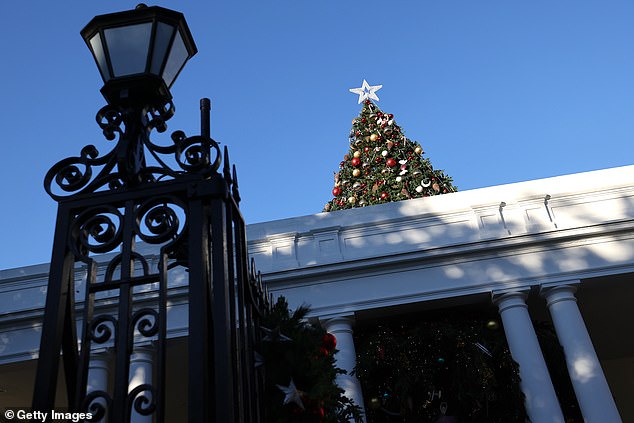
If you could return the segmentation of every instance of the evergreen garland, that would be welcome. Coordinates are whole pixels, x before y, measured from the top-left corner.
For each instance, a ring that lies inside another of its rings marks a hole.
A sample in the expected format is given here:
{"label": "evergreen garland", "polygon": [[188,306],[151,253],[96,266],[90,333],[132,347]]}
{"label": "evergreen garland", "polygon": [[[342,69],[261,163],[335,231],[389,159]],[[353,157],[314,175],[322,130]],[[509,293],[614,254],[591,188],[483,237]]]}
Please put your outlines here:
{"label": "evergreen garland", "polygon": [[[360,422],[361,410],[352,401],[343,395],[343,391],[335,384],[336,375],[345,372],[335,366],[334,355],[337,351],[335,338],[319,326],[305,321],[308,307],[299,307],[292,314],[284,297],[279,297],[270,314],[265,317],[263,325],[270,333],[263,344],[262,353],[265,370],[265,389],[266,421],[272,423],[332,423],[347,422],[353,419]],[[297,390],[297,398],[289,401],[283,389],[288,389],[293,385]]]}
{"label": "evergreen garland", "polygon": [[396,123],[392,114],[384,114],[376,104],[366,100],[358,118],[354,118],[350,136],[350,149],[340,164],[340,169],[335,175],[335,185],[332,192],[334,198],[325,205],[324,212],[428,196],[458,191],[452,183],[452,179],[441,170],[434,169],[429,159],[423,156],[424,152],[420,144],[407,138],[400,127]]}

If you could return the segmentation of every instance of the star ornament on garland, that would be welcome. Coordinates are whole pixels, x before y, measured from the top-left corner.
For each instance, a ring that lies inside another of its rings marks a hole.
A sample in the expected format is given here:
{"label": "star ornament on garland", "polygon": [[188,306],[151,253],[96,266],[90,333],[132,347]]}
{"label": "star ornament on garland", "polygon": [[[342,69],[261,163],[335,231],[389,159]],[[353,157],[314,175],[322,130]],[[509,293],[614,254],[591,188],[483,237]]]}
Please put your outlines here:
{"label": "star ornament on garland", "polygon": [[276,386],[285,394],[285,397],[282,404],[286,405],[291,403],[295,403],[298,406],[303,410],[305,410],[305,408],[301,398],[303,392],[297,389],[293,380],[291,379],[288,387],[277,384]]}
{"label": "star ornament on garland", "polygon": [[382,85],[370,86],[364,78],[363,82],[362,87],[349,89],[350,92],[359,95],[358,104],[362,103],[364,100],[368,99],[372,100],[379,101],[378,97],[375,92],[382,88]]}

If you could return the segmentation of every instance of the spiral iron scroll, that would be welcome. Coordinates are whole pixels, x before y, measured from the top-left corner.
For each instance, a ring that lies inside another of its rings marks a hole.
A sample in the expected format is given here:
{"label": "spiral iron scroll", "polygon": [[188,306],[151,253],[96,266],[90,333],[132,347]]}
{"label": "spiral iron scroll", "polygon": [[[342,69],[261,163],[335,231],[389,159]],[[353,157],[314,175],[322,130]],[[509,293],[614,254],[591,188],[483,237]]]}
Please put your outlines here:
{"label": "spiral iron scroll", "polygon": [[[44,186],[47,193],[57,201],[79,194],[95,192],[106,188],[112,190],[124,188],[130,184],[117,167],[117,151],[123,147],[122,138],[126,136],[134,136],[125,133],[126,119],[141,119],[141,125],[148,134],[154,129],[160,133],[167,130],[166,122],[175,114],[175,107],[171,101],[161,106],[148,109],[143,111],[124,109],[109,104],[98,111],[96,119],[106,139],[110,141],[117,139],[117,145],[109,152],[101,157],[95,145],[89,145],[83,148],[78,157],[71,157],[61,160],[48,171],[44,180]],[[183,174],[197,174],[207,178],[219,169],[221,160],[219,145],[211,138],[204,136],[187,137],[183,131],[175,131],[171,137],[172,144],[164,146],[153,143],[148,135],[143,137],[142,147],[146,152],[146,157],[152,156],[158,165],[144,165],[140,172],[142,181],[146,183],[164,179],[173,179]],[[170,155],[180,169],[173,169],[165,159]]]}
{"label": "spiral iron scroll", "polygon": [[159,316],[157,311],[153,309],[148,308],[144,308],[134,313],[131,323],[131,327],[134,329],[136,327],[141,335],[147,338],[149,338],[157,334],[159,329]]}
{"label": "spiral iron scroll", "polygon": [[72,230],[74,241],[72,245],[74,252],[77,257],[87,257],[89,253],[93,253],[97,254],[104,253],[114,250],[122,242],[122,222],[123,218],[120,211],[114,207],[110,206],[101,206],[88,209],[82,213],[75,219]]}
{"label": "spiral iron scroll", "polygon": [[104,391],[98,390],[88,393],[84,399],[82,406],[82,410],[91,413],[92,417],[89,421],[99,421],[105,416],[107,411],[111,408],[112,403],[112,399],[108,393]]}
{"label": "spiral iron scroll", "polygon": [[143,416],[150,416],[156,409],[157,405],[155,399],[155,390],[153,386],[149,384],[141,384],[134,388],[128,395],[128,399],[131,409],[132,405],[136,412]]}
{"label": "spiral iron scroll", "polygon": [[[113,332],[117,330],[117,319],[110,315],[101,315],[94,318],[90,323],[88,334],[89,339],[97,344],[101,344],[105,343],[112,338]],[[110,327],[108,324],[112,325],[112,330]]]}
{"label": "spiral iron scroll", "polygon": [[185,206],[181,201],[174,197],[158,197],[145,202],[137,209],[135,222],[137,222],[136,232],[143,241],[149,244],[160,244],[170,240],[176,240],[183,232],[183,228],[177,214],[176,208],[180,209],[184,217],[185,215]]}

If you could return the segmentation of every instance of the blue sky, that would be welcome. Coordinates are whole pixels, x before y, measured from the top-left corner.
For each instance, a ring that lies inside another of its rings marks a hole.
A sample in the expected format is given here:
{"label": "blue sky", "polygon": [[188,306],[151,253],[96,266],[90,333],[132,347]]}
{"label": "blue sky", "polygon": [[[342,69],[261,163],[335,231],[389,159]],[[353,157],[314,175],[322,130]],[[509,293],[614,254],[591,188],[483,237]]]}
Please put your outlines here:
{"label": "blue sky", "polygon": [[[177,113],[168,123],[170,131],[181,129],[192,135],[199,130],[198,98],[212,98],[212,137],[229,147],[232,161],[237,164],[245,219],[252,223],[317,213],[330,198],[333,174],[348,148],[348,132],[361,107],[347,89],[360,86],[364,77],[372,85],[381,84],[379,107],[394,116],[409,138],[420,141],[435,167],[444,169],[462,190],[631,164],[634,150],[634,1],[414,0],[410,1],[340,0],[275,0],[267,2],[247,1],[163,1],[156,4],[184,12],[199,50],[182,72],[172,90]],[[57,205],[42,189],[43,176],[56,161],[78,154],[83,145],[94,144],[103,154],[114,145],[103,138],[93,116],[105,103],[99,91],[103,82],[78,32],[95,15],[134,8],[136,2],[69,0],[62,2],[9,2],[3,6],[3,24],[0,28],[1,140],[3,153],[0,180],[3,201],[0,210],[0,269],[49,261]]]}

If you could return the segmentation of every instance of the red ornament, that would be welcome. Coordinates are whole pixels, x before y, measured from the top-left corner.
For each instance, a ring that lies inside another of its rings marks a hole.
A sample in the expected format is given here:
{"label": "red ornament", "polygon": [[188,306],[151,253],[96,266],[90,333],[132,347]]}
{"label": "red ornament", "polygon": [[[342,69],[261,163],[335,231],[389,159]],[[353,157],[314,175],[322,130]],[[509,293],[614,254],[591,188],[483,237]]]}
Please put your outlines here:
{"label": "red ornament", "polygon": [[386,163],[388,167],[392,167],[396,166],[397,162],[392,158],[388,158],[386,162]]}
{"label": "red ornament", "polygon": [[408,165],[404,164],[400,166],[401,170],[406,170],[407,166]]}
{"label": "red ornament", "polygon": [[390,114],[388,115],[389,119],[393,119],[394,115],[392,114]]}
{"label": "red ornament", "polygon": [[366,121],[366,118],[362,118],[361,121],[362,123],[366,123],[367,119]]}
{"label": "red ornament", "polygon": [[378,117],[382,117],[383,116],[382,112],[378,112],[377,115]]}
{"label": "red ornament", "polygon": [[329,355],[329,351],[324,347],[320,347],[319,350],[320,354],[324,356],[328,356]]}
{"label": "red ornament", "polygon": [[375,160],[376,163],[380,163],[382,161],[382,157],[376,157]]}
{"label": "red ornament", "polygon": [[333,334],[329,333],[326,333],[322,338],[322,346],[328,350],[329,351],[333,351],[335,348],[337,344],[336,338]]}
{"label": "red ornament", "polygon": [[388,199],[389,195],[387,192],[382,192],[380,196],[381,199],[384,200]]}
{"label": "red ornament", "polygon": [[332,191],[332,193],[334,196],[338,196],[340,195],[342,191],[340,187],[334,187]]}
{"label": "red ornament", "polygon": [[355,134],[358,138],[361,134],[361,132],[360,131],[356,131]]}
{"label": "red ornament", "polygon": [[358,158],[356,157],[351,160],[351,162],[352,166],[356,167],[360,165],[358,164],[361,164],[361,160]]}
{"label": "red ornament", "polygon": [[371,103],[371,101],[369,100],[365,100],[365,104],[368,105],[372,104]]}
{"label": "red ornament", "polygon": [[364,146],[364,152],[366,152],[366,153],[370,151],[370,147],[366,146],[365,148]]}

